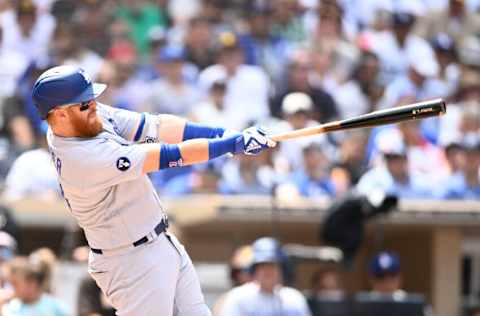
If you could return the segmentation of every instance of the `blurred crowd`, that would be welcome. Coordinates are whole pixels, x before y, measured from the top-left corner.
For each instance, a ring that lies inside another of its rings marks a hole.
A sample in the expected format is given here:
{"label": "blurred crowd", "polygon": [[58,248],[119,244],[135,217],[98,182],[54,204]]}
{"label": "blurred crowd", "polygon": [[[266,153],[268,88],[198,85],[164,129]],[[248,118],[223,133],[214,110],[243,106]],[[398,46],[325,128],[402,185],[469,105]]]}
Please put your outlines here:
{"label": "blurred crowd", "polygon": [[251,125],[264,125],[272,134],[355,116],[372,111],[439,97],[448,101],[447,114],[442,117],[376,128],[334,133],[282,143],[267,154],[254,158],[244,156],[215,161],[208,164],[159,172],[150,176],[161,196],[176,196],[193,193],[249,194],[269,194],[273,187],[281,186],[293,197],[335,198],[354,188],[362,192],[380,188],[403,198],[442,199],[480,199],[480,0],[369,0],[277,0],[273,1],[251,0],[220,1],[216,0],[77,0],[0,0],[0,163],[4,199],[14,200],[33,195],[44,198],[58,197],[59,189],[44,138],[47,126],[38,116],[31,98],[32,85],[39,73],[54,65],[71,64],[81,66],[95,80],[109,85],[99,102],[130,110],[180,115],[195,121],[240,130]]}

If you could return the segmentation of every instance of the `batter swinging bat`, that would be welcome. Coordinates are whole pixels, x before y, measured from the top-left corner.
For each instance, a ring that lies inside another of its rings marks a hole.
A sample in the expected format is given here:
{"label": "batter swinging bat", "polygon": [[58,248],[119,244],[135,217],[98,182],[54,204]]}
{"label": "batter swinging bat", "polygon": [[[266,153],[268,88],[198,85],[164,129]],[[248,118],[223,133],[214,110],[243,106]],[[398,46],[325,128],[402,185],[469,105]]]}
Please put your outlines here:
{"label": "batter swinging bat", "polygon": [[388,124],[417,119],[423,119],[429,117],[438,116],[446,113],[446,103],[441,99],[435,99],[422,102],[377,111],[351,118],[327,123],[312,127],[305,128],[269,136],[269,138],[275,141],[283,141],[296,138],[335,131],[366,127],[372,127],[380,125]]}

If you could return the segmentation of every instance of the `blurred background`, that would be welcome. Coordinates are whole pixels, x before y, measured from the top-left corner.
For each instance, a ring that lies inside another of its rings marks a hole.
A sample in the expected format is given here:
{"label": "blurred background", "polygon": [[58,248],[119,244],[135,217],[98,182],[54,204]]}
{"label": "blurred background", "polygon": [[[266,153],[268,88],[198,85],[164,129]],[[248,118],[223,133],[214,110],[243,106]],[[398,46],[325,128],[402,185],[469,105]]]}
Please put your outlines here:
{"label": "blurred background", "polygon": [[207,164],[153,173],[151,178],[172,219],[173,228],[187,248],[197,268],[209,305],[221,316],[223,293],[246,282],[259,282],[255,245],[263,237],[269,237],[267,244],[276,249],[266,262],[280,266],[282,277],[274,282],[297,289],[307,301],[312,315],[340,316],[345,315],[480,315],[480,0],[135,0],[0,0],[0,267],[0,301],[5,315],[27,315],[12,303],[32,304],[32,297],[49,296],[48,306],[62,315],[114,315],[85,271],[88,252],[83,235],[62,202],[54,168],[45,143],[46,124],[36,113],[30,90],[39,73],[58,64],[72,64],[84,68],[95,81],[108,84],[109,88],[97,101],[124,109],[180,115],[199,122],[239,130],[252,125],[263,125],[272,133],[296,129],[418,101],[442,97],[448,102],[447,114],[439,118],[304,138],[284,143],[258,157],[241,156],[215,160]]}

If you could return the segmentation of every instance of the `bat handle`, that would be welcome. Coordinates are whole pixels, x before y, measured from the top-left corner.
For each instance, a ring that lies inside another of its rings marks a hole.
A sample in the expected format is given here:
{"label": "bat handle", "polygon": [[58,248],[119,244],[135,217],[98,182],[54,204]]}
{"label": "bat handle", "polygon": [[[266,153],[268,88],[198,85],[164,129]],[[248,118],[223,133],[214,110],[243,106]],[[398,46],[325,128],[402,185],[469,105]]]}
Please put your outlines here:
{"label": "bat handle", "polygon": [[327,123],[316,126],[286,132],[272,135],[269,136],[269,138],[276,142],[289,140],[301,137],[316,135],[337,130],[341,127],[338,121],[333,122]]}

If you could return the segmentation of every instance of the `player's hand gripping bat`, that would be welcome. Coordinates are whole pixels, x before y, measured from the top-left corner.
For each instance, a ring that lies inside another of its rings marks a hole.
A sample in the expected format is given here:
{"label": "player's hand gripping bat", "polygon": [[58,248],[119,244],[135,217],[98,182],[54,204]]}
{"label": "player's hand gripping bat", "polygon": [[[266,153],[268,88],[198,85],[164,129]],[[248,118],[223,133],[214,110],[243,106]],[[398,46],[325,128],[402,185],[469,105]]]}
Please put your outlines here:
{"label": "player's hand gripping bat", "polygon": [[270,139],[277,142],[312,135],[357,128],[367,127],[396,123],[404,121],[419,119],[442,115],[446,112],[446,103],[441,99],[436,99],[377,111],[351,118],[327,123],[315,126],[296,130],[268,136]]}

